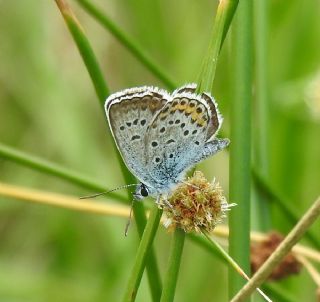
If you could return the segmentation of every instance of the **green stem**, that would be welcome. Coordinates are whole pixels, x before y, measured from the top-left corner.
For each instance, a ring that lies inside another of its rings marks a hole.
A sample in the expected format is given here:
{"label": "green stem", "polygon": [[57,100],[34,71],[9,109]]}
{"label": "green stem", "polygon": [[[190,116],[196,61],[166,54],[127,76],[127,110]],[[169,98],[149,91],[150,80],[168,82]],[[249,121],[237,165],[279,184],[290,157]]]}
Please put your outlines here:
{"label": "green stem", "polygon": [[163,302],[170,302],[174,300],[175,290],[177,282],[178,276],[181,260],[184,244],[186,234],[182,229],[176,228],[173,236],[173,240],[171,248],[171,253],[170,253],[168,269],[166,273],[163,288],[163,290],[160,301]]}
{"label": "green stem", "polygon": [[[268,0],[261,0],[255,2],[255,74],[256,94],[255,98],[256,102],[255,106],[256,110],[254,117],[255,130],[255,147],[254,160],[255,164],[264,175],[268,177],[269,172],[268,153],[269,148],[268,117],[269,108],[268,103],[269,98],[268,95],[268,60],[267,56],[268,52],[268,32],[267,28],[268,10]],[[257,213],[255,221],[258,228],[264,231],[270,229],[270,209],[267,197],[262,191],[258,192],[257,191],[256,206]]]}
{"label": "green stem", "polygon": [[136,256],[133,268],[131,274],[123,300],[124,302],[135,301],[135,300],[140,283],[148,256],[149,256],[152,245],[160,220],[162,214],[162,210],[158,209],[158,208],[155,204],[152,209],[142,237],[140,243]]}
{"label": "green stem", "polygon": [[[235,43],[234,48],[235,64],[235,76],[234,80],[235,84],[234,96],[230,105],[231,109],[230,120],[231,118],[230,153],[230,171],[229,183],[230,201],[239,204],[230,212],[229,219],[229,254],[245,271],[249,276],[250,268],[250,172],[251,166],[250,162],[251,140],[251,110],[252,68],[252,9],[252,2],[249,0],[240,2],[234,30],[235,30]],[[244,284],[244,280],[230,269],[229,274],[229,296],[232,297]]]}
{"label": "green stem", "polygon": [[237,1],[221,0],[218,6],[213,27],[211,38],[207,55],[204,59],[202,69],[200,75],[199,84],[196,91],[200,92],[205,91],[210,92],[212,91],[215,74],[217,66],[218,58],[219,54],[232,19],[235,12],[236,6]]}
{"label": "green stem", "polygon": [[77,0],[80,5],[94,18],[104,27],[112,33],[114,37],[128,49],[145,67],[166,85],[170,89],[175,89],[176,85],[158,64],[154,62],[152,58],[146,54],[142,48],[132,39],[113,22],[108,16],[102,13],[100,9],[95,6],[90,2],[86,0]]}
{"label": "green stem", "polygon": [[[159,268],[157,262],[154,250],[151,246],[150,248],[149,255],[146,261],[146,267],[149,284],[153,301],[158,301],[162,291],[162,282],[160,276]],[[145,213],[145,209],[143,203],[135,202],[133,210],[134,216],[135,218],[139,236],[142,239],[147,222],[147,219]]]}
{"label": "green stem", "polygon": [[[223,259],[226,264],[230,266],[231,269],[232,267],[234,271],[245,280],[250,280],[249,276],[245,273],[242,269],[228,254],[222,247],[222,246],[218,244],[215,240],[212,239],[207,231],[203,230],[202,231],[202,232],[209,241],[220,255]],[[261,295],[261,296],[265,298],[266,301],[271,301],[258,287],[257,290]]]}
{"label": "green stem", "polygon": [[211,243],[202,236],[190,233],[187,236],[188,239],[194,242],[198,245],[205,249],[219,259],[224,261],[225,259],[217,250]]}
{"label": "green stem", "polygon": [[91,46],[81,26],[68,5],[65,0],[55,0],[62,15],[77,46],[83,60],[86,66],[90,76],[96,92],[101,104],[103,105],[106,98],[109,94],[109,90],[104,79],[104,77]]}
{"label": "green stem", "polygon": [[[60,178],[84,188],[88,188],[89,189],[97,192],[106,191],[105,185],[89,178],[79,173],[63,167],[59,165],[32,155],[26,153],[0,143],[0,157],[7,159],[16,163],[35,170]],[[114,198],[120,202],[127,202],[127,199],[115,192],[110,192],[109,196]]]}
{"label": "green stem", "polygon": [[225,0],[223,1],[227,2],[225,6],[226,6],[226,15],[224,27],[223,31],[222,42],[221,47],[227,35],[231,23],[237,8],[239,1],[240,0]]}

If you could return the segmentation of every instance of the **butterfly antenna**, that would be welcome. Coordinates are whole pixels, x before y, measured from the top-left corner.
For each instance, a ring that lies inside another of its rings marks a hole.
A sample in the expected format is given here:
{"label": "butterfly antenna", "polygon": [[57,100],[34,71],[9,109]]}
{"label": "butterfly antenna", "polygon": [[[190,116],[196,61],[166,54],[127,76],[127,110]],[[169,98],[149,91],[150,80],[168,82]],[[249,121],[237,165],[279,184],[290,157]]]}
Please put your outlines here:
{"label": "butterfly antenna", "polygon": [[134,205],[135,199],[133,199],[131,205],[130,210],[129,217],[126,224],[125,229],[125,237],[127,237],[130,224],[131,224],[132,216],[133,209]]}
{"label": "butterfly antenna", "polygon": [[92,195],[84,196],[83,196],[78,199],[85,199],[94,198],[98,196],[104,195],[112,192],[118,190],[126,188],[133,186],[137,186],[139,184],[127,184],[129,185],[124,185],[111,190],[98,193]]}

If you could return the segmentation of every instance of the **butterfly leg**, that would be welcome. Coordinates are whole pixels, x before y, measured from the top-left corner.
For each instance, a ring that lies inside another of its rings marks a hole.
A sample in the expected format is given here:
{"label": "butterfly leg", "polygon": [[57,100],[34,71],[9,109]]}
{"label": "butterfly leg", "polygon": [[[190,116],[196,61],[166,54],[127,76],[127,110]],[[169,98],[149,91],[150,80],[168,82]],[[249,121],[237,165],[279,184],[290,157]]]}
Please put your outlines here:
{"label": "butterfly leg", "polygon": [[170,208],[173,208],[169,201],[168,202],[167,196],[163,195],[159,195],[156,200],[156,204],[161,208],[163,208],[164,204],[165,205]]}
{"label": "butterfly leg", "polygon": [[217,139],[217,138],[212,141],[206,143],[202,152],[197,159],[196,162],[199,162],[205,159],[222,150],[228,146],[230,142],[230,140],[228,139]]}

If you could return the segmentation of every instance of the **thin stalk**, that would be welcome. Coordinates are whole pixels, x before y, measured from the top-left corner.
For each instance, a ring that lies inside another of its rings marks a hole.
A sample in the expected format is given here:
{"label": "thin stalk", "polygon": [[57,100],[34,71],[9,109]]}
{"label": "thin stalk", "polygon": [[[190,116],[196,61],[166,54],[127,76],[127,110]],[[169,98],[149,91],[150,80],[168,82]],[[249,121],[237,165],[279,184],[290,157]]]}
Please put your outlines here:
{"label": "thin stalk", "polygon": [[160,80],[170,89],[174,89],[176,86],[172,79],[167,75],[160,65],[155,62],[150,56],[146,54],[141,46],[140,46],[130,37],[111,20],[106,14],[102,13],[101,9],[100,9],[90,2],[86,0],[77,0],[78,2],[83,8],[86,11],[104,27],[124,46],[139,60],[142,65],[143,65],[153,74]]}
{"label": "thin stalk", "polygon": [[[162,283],[154,249],[152,246],[153,238],[152,236],[151,242],[148,242],[148,247],[149,251],[148,252],[149,255],[141,268],[143,270],[146,265],[147,274],[152,297],[153,301],[158,301],[158,297],[160,296],[162,289]],[[144,206],[142,202],[135,202],[134,204],[133,211],[139,236],[142,242],[143,235],[148,224],[151,217],[148,218],[148,222],[147,220]],[[162,211],[158,213],[161,216]],[[155,233],[157,229],[153,232]]]}
{"label": "thin stalk", "polygon": [[239,1],[240,0],[225,0],[228,2],[226,6],[226,15],[224,27],[221,47],[227,35],[231,23],[237,8]]}
{"label": "thin stalk", "polygon": [[290,232],[271,255],[254,275],[250,281],[241,289],[231,301],[232,302],[237,302],[244,301],[251,295],[253,291],[265,281],[275,268],[290,251],[295,244],[300,240],[305,233],[308,228],[313,224],[320,215],[320,196],[312,205],[304,215],[298,223]]}
{"label": "thin stalk", "polygon": [[[268,157],[269,143],[269,127],[268,122],[269,110],[268,99],[269,101],[268,90],[268,23],[268,1],[266,0],[255,1],[255,74],[256,94],[255,98],[256,104],[256,111],[254,124],[256,125],[255,130],[255,165],[265,176],[269,175],[268,167],[269,167]],[[267,197],[262,191],[257,192],[257,213],[258,218],[255,220],[259,223],[258,227],[264,230],[270,229],[270,208]]]}
{"label": "thin stalk", "polygon": [[220,260],[224,260],[224,257],[218,252],[216,248],[211,245],[203,236],[200,236],[195,234],[189,233],[191,234],[188,234],[187,238],[195,243],[205,249],[216,257],[220,259]]}
{"label": "thin stalk", "polygon": [[171,251],[170,253],[168,269],[165,276],[164,282],[163,289],[160,301],[163,302],[170,302],[174,300],[175,291],[177,282],[181,259],[182,254],[186,235],[184,231],[178,228],[176,228],[173,235],[173,241],[171,247]]}
{"label": "thin stalk", "polygon": [[[78,172],[65,168],[55,163],[49,161],[21,151],[3,144],[0,144],[0,157],[7,159],[16,163],[35,170],[42,172],[46,174],[51,175],[77,185],[81,187],[89,189],[97,192],[106,191],[105,185],[89,178],[83,175]],[[111,192],[107,195],[114,198],[120,202],[127,202],[127,199],[122,196],[118,193],[114,192]]]}
{"label": "thin stalk", "polygon": [[[107,96],[109,95],[109,90],[105,81],[103,75],[91,46],[81,25],[68,4],[66,0],[55,0],[60,11],[76,44],[90,76],[92,82],[95,88],[101,106],[103,107]],[[120,154],[117,151],[117,157],[121,167],[121,171],[125,179],[127,184],[136,182],[132,176],[128,171],[122,161]],[[117,150],[114,143],[113,147]],[[128,190],[129,197],[130,199],[130,194]]]}
{"label": "thin stalk", "polygon": [[103,105],[106,98],[109,94],[109,90],[104,79],[104,77],[88,39],[84,32],[84,31],[77,19],[70,8],[66,1],[62,0],[55,0],[56,3],[64,19],[75,42],[77,46],[83,60],[86,66],[90,76],[96,92],[101,104]]}
{"label": "thin stalk", "polygon": [[[229,219],[229,254],[244,270],[250,276],[250,188],[250,179],[251,159],[250,155],[251,147],[251,117],[252,53],[252,1],[248,0],[239,2],[238,12],[234,29],[235,34],[234,47],[235,64],[234,79],[234,96],[230,105],[231,109],[230,118],[231,122],[230,149],[230,158],[229,189],[230,201],[239,204],[230,212]],[[231,297],[244,285],[244,279],[229,269],[229,296]]]}
{"label": "thin stalk", "polygon": [[123,205],[113,204],[109,202],[107,203],[98,202],[90,200],[91,201],[80,200],[77,198],[55,193],[36,190],[8,184],[0,182],[0,196],[3,196],[30,202],[37,204],[48,205],[56,207],[89,213],[97,214],[102,215],[109,215],[128,218],[130,209]]}
{"label": "thin stalk", "polygon": [[[94,54],[89,42],[79,22],[72,11],[66,0],[55,0],[60,11],[63,16],[68,27],[73,37],[89,73],[96,90],[100,103],[103,107],[106,98],[109,93],[109,91],[105,82],[101,71]],[[155,256],[154,250],[150,247],[150,256],[147,263],[147,267],[149,282],[153,298],[157,296],[161,290],[161,284],[160,275]],[[145,213],[143,203],[134,205],[133,210],[139,235],[141,238],[146,222]],[[117,156],[121,169],[122,173],[127,184],[135,183],[135,179],[127,169],[124,164],[119,153],[117,151]],[[129,200],[132,199],[131,193],[128,189],[128,196]],[[115,144],[112,145],[115,149]]]}
{"label": "thin stalk", "polygon": [[[229,268],[233,268],[237,274],[246,280],[249,281],[250,279],[249,277],[243,270],[226,252],[216,241],[212,239],[208,233],[204,230],[202,230],[202,232],[204,235],[213,246],[216,250],[221,256],[225,263],[231,267]],[[272,302],[258,287],[257,289],[256,289],[263,298],[267,301]]]}
{"label": "thin stalk", "polygon": [[265,284],[264,287],[270,294],[274,300],[274,301],[289,302],[296,302],[300,301],[298,297],[294,296],[294,295],[290,289],[286,288],[285,290],[280,284],[268,282],[268,283]]}
{"label": "thin stalk", "polygon": [[139,245],[134,264],[127,287],[123,300],[123,302],[135,301],[138,289],[143,273],[145,267],[146,261],[150,254],[150,250],[161,218],[162,212],[155,204],[151,212],[149,218]]}
{"label": "thin stalk", "polygon": [[230,25],[232,19],[235,12],[236,6],[237,1],[220,0],[217,10],[214,23],[210,42],[208,52],[206,56],[203,61],[202,69],[200,74],[199,83],[197,90],[199,92],[205,91],[210,92],[212,91],[216,69],[217,67],[218,57],[225,38],[225,36]]}

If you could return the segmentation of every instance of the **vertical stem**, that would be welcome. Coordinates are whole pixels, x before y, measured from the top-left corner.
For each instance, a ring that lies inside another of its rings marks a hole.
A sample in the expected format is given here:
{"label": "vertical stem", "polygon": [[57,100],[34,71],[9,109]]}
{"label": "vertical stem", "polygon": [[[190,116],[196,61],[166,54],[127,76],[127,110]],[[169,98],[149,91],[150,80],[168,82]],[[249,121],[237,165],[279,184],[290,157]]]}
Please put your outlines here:
{"label": "vertical stem", "polygon": [[219,3],[214,21],[212,33],[207,54],[203,61],[203,64],[200,75],[199,84],[197,88],[197,93],[204,91],[211,92],[212,90],[218,59],[219,54],[232,19],[234,15],[237,5],[238,1],[233,0],[220,0]]}
{"label": "vertical stem", "polygon": [[[259,167],[259,171],[265,176],[268,177],[268,148],[269,144],[268,125],[268,67],[268,57],[267,59],[268,45],[267,23],[268,15],[268,0],[258,0],[255,4],[255,56],[256,60],[255,64],[256,100],[256,104],[255,125],[258,125],[255,129],[255,166]],[[259,229],[266,230],[270,224],[270,218],[269,214],[270,210],[267,203],[267,197],[263,192],[259,191],[257,194],[257,208],[259,225]]]}
{"label": "vertical stem", "polygon": [[[230,231],[229,240],[229,254],[245,271],[249,276],[250,266],[249,258],[250,254],[250,171],[251,111],[252,67],[252,1],[248,0],[246,1],[240,1],[234,26],[235,38],[234,44],[235,70],[235,88],[231,106],[231,124],[230,167],[230,201],[239,204],[230,212],[229,219],[229,227]],[[237,274],[233,271],[229,269],[229,296],[232,297],[244,284],[244,280]]]}
{"label": "vertical stem", "polygon": [[149,216],[149,218],[146,226],[143,233],[136,256],[135,262],[132,271],[123,300],[125,302],[135,301],[136,296],[147,260],[149,255],[152,250],[152,245],[160,220],[162,212],[155,204]]}
{"label": "vertical stem", "polygon": [[160,302],[169,302],[173,301],[178,277],[179,267],[180,269],[181,258],[183,250],[185,238],[185,232],[178,228],[176,228],[173,237],[173,241],[169,260],[169,264],[168,269],[166,273],[163,287],[163,291],[161,297]]}
{"label": "vertical stem", "polygon": [[[146,269],[150,288],[151,294],[153,301],[158,301],[158,297],[161,295],[162,287],[162,283],[160,275],[159,267],[158,265],[154,248],[151,245],[149,255],[146,260]],[[144,207],[143,203],[136,202],[134,206],[133,211],[139,236],[142,239],[147,222],[145,211],[145,207]],[[153,237],[151,240],[153,241]]]}

